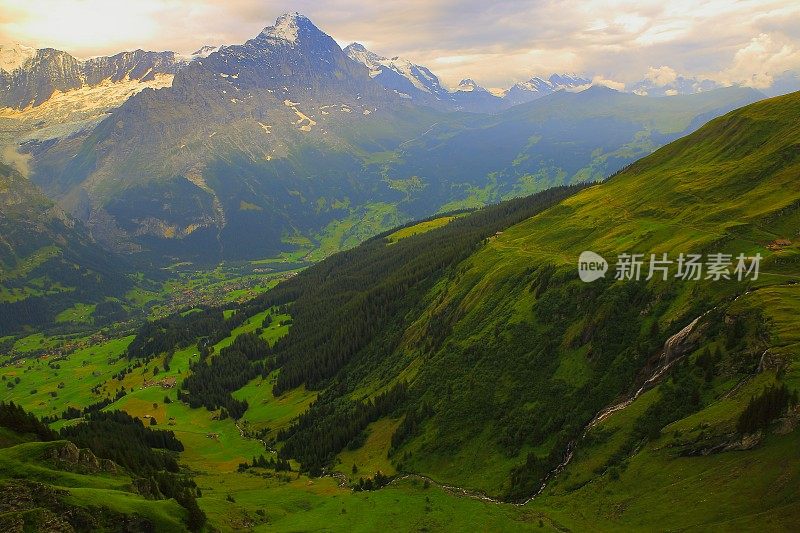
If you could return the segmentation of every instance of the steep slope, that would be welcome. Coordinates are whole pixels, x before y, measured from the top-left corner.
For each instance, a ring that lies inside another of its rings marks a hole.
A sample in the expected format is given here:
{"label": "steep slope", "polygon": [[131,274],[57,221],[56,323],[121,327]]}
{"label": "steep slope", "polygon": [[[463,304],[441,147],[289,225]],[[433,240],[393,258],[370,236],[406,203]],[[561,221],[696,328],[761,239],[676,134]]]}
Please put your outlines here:
{"label": "steep slope", "polygon": [[25,325],[53,324],[57,313],[79,302],[88,304],[101,302],[108,296],[120,295],[130,284],[123,274],[124,265],[103,250],[67,215],[32,184],[11,167],[0,163],[0,281],[0,335],[15,331]]}
{"label": "steep slope", "polygon": [[[436,302],[407,333],[406,352],[412,355],[427,332],[447,331],[443,349],[422,353],[410,362],[424,398],[432,405],[446,405],[422,435],[407,445],[413,457],[411,467],[489,490],[491,481],[481,476],[501,468],[503,455],[527,449],[537,457],[511,478],[524,486],[526,475],[535,481],[561,460],[567,444],[601,408],[629,392],[658,360],[659,349],[667,339],[701,316],[704,329],[683,352],[724,343],[713,393],[703,392],[702,402],[691,410],[728,408],[724,419],[735,420],[749,397],[775,376],[774,367],[765,367],[772,377],[750,380],[764,352],[779,354],[778,368],[796,368],[797,348],[758,313],[745,312],[749,308],[767,306],[766,316],[785,313],[784,307],[794,308],[796,270],[799,190],[797,184],[800,93],[737,110],[640,161],[605,184],[588,189],[500,235],[461,266],[456,280],[432,297]],[[619,253],[697,253],[760,254],[765,257],[758,283],[731,281],[616,283],[610,280],[588,285],[575,279],[576,260],[583,250],[594,251],[611,260]],[[713,404],[741,380],[750,384],[725,408]],[[466,419],[488,427],[483,438],[470,439],[458,421]],[[772,286],[769,299],[758,291],[728,308],[726,301],[761,286]],[[495,452],[489,454],[484,438],[496,442]],[[509,494],[525,496],[526,490],[514,490],[513,482]],[[535,492],[536,481],[526,486],[529,495]],[[791,244],[775,246],[777,239],[788,239]],[[784,381],[796,387],[794,373]],[[771,332],[759,338],[760,327]],[[729,424],[715,430],[730,431]]]}
{"label": "steep slope", "polygon": [[[792,402],[800,385],[796,328],[800,188],[795,185],[800,159],[800,93],[756,103],[726,115],[632,165],[606,183],[587,188],[546,209],[554,194],[506,203],[401,239],[381,236],[306,271],[240,311],[245,316],[275,304],[289,303],[294,325],[274,347],[268,360],[280,369],[274,391],[279,396],[299,385],[323,390],[307,413],[276,435],[281,456],[298,458],[312,472],[327,464],[350,476],[350,465],[336,466],[348,447],[347,460],[371,460],[352,469],[363,476],[367,467],[425,474],[439,481],[519,501],[535,495],[554,470],[556,475],[532,509],[547,509],[578,529],[589,522],[605,529],[644,526],[652,511],[668,527],[700,527],[730,519],[750,529],[763,520],[786,525],[797,518],[797,460],[783,452],[797,445],[797,414]],[[731,264],[728,279],[679,279],[672,263],[667,279],[613,280],[613,266],[606,279],[584,284],[575,274],[578,255],[590,249],[610,259],[621,253],[668,254],[675,260],[678,253],[762,255],[759,277],[736,278]],[[772,386],[770,409],[747,406]],[[245,412],[244,417],[256,427],[271,427],[270,418]],[[539,213],[500,231],[528,209]],[[581,517],[563,511],[585,502]]]}

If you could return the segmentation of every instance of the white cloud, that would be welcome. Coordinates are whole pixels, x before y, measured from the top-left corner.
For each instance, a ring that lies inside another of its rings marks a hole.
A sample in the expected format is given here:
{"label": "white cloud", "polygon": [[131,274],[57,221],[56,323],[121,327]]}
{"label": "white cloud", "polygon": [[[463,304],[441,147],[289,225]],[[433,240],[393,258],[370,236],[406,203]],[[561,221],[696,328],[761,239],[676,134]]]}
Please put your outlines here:
{"label": "white cloud", "polygon": [[772,85],[774,77],[787,71],[800,69],[800,50],[792,43],[779,41],[768,34],[763,33],[752,39],[746,46],[736,52],[731,66],[717,75],[716,79],[724,83],[736,83],[757,88],[766,88]]}
{"label": "white cloud", "polygon": [[662,87],[674,82],[677,78],[677,74],[675,70],[668,66],[656,67],[648,67],[648,71],[644,79],[651,81],[654,86],[658,87]]}
{"label": "white cloud", "polygon": [[602,76],[595,76],[592,80],[592,85],[604,86],[615,90],[622,91],[625,89],[625,83],[603,78]]}

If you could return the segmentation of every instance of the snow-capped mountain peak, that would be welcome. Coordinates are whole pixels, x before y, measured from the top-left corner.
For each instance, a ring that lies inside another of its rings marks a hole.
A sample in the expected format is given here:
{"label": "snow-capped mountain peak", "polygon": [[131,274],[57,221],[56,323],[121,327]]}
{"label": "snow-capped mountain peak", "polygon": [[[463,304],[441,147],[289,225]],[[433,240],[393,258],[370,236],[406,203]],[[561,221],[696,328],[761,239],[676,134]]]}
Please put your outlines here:
{"label": "snow-capped mountain peak", "polygon": [[32,59],[36,56],[37,50],[20,44],[0,46],[0,70],[10,73],[23,67]]}
{"label": "snow-capped mountain peak", "polygon": [[222,46],[215,46],[205,45],[196,51],[191,54],[191,58],[203,58],[208,57],[212,53],[218,51]]}
{"label": "snow-capped mountain peak", "polygon": [[527,81],[514,84],[507,92],[505,97],[510,104],[518,104],[534,100],[562,89],[569,90],[575,90],[579,88],[585,87],[591,84],[591,80],[572,74],[552,74],[546,79],[539,77],[533,77]]}
{"label": "snow-capped mountain peak", "polygon": [[550,88],[550,84],[545,80],[538,77],[534,77],[527,81],[516,83],[513,87],[523,90],[534,92],[541,92]]}
{"label": "snow-capped mountain peak", "polygon": [[553,74],[546,80],[539,77],[533,77],[529,80],[525,82],[521,82],[513,85],[519,89],[546,94],[562,89],[570,89],[585,86],[591,83],[592,81],[575,75],[565,74]]}
{"label": "snow-capped mountain peak", "polygon": [[503,100],[499,95],[493,94],[470,79],[462,80],[461,84],[452,91],[442,85],[438,77],[426,67],[396,56],[388,58],[369,50],[360,43],[352,43],[344,49],[349,58],[366,66],[369,70],[369,75],[386,88],[405,98],[415,100],[426,105],[448,109],[469,110],[483,112],[494,112],[502,106]]}
{"label": "snow-capped mountain peak", "polygon": [[460,81],[459,85],[457,86],[455,90],[461,92],[485,91],[485,89],[476,83],[474,80],[468,78]]}
{"label": "snow-capped mountain peak", "polygon": [[369,50],[363,45],[360,43],[354,42],[347,46],[344,50],[348,55],[352,59],[368,66],[379,64],[387,59]]}
{"label": "snow-capped mountain peak", "polygon": [[277,19],[275,25],[267,27],[262,31],[260,35],[268,39],[287,43],[292,46],[296,44],[304,32],[311,31],[320,32],[308,18],[298,12],[283,14]]}
{"label": "snow-capped mountain peak", "polygon": [[371,77],[376,78],[387,88],[395,91],[402,95],[410,96],[414,93],[420,92],[438,99],[446,95],[447,91],[442,87],[438,78],[427,68],[397,56],[390,58],[384,57],[369,50],[360,43],[352,43],[343,50],[353,60],[368,67]]}
{"label": "snow-capped mountain peak", "polygon": [[548,79],[549,82],[553,87],[566,88],[582,86],[591,83],[591,80],[579,76],[575,74],[552,74]]}

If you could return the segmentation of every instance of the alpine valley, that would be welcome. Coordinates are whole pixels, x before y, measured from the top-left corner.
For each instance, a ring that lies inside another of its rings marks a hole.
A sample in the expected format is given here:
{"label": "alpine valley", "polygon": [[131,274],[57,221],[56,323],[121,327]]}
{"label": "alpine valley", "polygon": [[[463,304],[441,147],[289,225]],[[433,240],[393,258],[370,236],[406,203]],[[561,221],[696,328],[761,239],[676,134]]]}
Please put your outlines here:
{"label": "alpine valley", "polygon": [[[136,51],[82,60],[59,50],[0,47],[0,527],[9,531],[374,531],[389,528],[399,531],[793,531],[800,521],[800,183],[800,91],[769,98],[754,89],[683,78],[660,90],[642,81],[623,93],[576,74],[552,74],[491,92],[468,78],[450,90],[429,68],[355,44],[344,47],[296,12],[282,16],[245,44],[203,47],[193,54]],[[587,249],[609,259],[624,254],[727,254],[761,258],[759,275],[682,278],[671,263],[665,276],[580,281],[576,262]]]}

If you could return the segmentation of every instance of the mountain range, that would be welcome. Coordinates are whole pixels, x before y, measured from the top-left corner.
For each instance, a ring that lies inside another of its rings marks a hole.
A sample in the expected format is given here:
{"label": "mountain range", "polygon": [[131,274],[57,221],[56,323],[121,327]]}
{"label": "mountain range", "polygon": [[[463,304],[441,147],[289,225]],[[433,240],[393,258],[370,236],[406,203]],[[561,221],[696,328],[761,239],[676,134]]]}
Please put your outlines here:
{"label": "mountain range", "polygon": [[[31,180],[88,227],[96,241],[119,252],[143,251],[155,257],[209,261],[270,256],[295,249],[298,241],[320,244],[333,238],[332,249],[342,248],[397,223],[444,209],[478,205],[500,198],[533,192],[553,184],[602,179],[645,153],[725,111],[761,97],[754,90],[730,88],[669,100],[643,98],[598,88],[576,94],[563,90],[587,86],[589,80],[558,75],[513,86],[502,99],[466,79],[456,91],[447,91],[429,70],[398,58],[385,59],[355,44],[344,49],[303,15],[289,13],[245,44],[202,49],[189,62],[173,54],[139,52],[80,62],[54,51],[38,51],[16,59],[11,73],[14,90],[2,97],[15,105],[0,112],[6,138],[27,158]],[[579,133],[583,140],[568,151],[550,150]],[[591,119],[569,110],[573,107],[596,108]],[[85,105],[84,95],[99,91],[105,96]]]}
{"label": "mountain range", "polygon": [[441,109],[491,113],[522,103],[528,102],[562,89],[573,90],[590,86],[592,81],[577,76],[553,74],[548,80],[535,77],[524,83],[517,83],[508,90],[497,93],[489,91],[470,79],[462,80],[456,88],[451,91],[444,87],[437,76],[424,66],[418,65],[399,57],[387,58],[370,51],[358,43],[351,43],[344,50],[350,58],[367,66],[370,70],[370,75],[384,87],[406,98]]}

